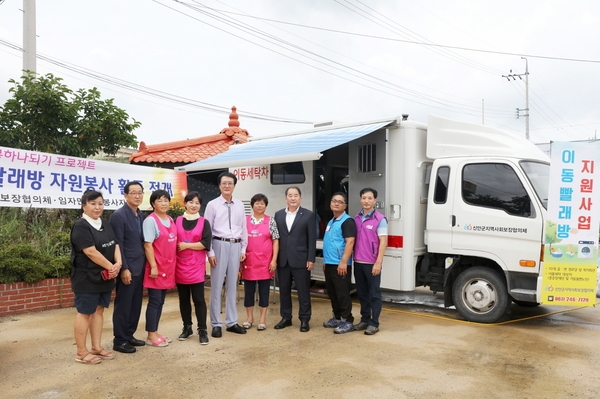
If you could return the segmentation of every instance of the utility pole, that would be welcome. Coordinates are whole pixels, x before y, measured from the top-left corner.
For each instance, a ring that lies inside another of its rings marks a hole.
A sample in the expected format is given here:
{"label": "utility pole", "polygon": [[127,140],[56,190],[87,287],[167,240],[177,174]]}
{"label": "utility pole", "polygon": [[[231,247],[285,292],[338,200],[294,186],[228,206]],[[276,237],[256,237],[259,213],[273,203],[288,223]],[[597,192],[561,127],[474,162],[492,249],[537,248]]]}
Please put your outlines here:
{"label": "utility pole", "polygon": [[526,61],[526,70],[524,74],[513,74],[511,69],[510,74],[506,75],[502,75],[502,77],[506,78],[509,82],[511,77],[515,81],[517,76],[521,80],[523,80],[522,76],[525,76],[526,102],[525,108],[521,109],[517,108],[517,118],[520,117],[520,112],[524,112],[524,114],[526,121],[526,139],[529,140],[529,115],[530,117],[529,108],[529,93],[528,95],[529,89],[528,78],[529,74],[528,69],[528,61],[526,57],[520,57]]}
{"label": "utility pole", "polygon": [[23,46],[24,50],[23,61],[23,70],[28,71],[36,72],[36,5],[35,0],[23,0]]}

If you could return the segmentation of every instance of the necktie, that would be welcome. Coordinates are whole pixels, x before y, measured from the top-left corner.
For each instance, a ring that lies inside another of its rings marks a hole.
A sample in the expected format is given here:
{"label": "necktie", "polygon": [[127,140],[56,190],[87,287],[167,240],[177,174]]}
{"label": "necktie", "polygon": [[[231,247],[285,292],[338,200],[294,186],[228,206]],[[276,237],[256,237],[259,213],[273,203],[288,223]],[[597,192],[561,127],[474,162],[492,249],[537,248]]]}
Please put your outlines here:
{"label": "necktie", "polygon": [[230,231],[232,227],[231,224],[231,208],[230,203],[227,203],[228,209],[228,217],[229,225]]}

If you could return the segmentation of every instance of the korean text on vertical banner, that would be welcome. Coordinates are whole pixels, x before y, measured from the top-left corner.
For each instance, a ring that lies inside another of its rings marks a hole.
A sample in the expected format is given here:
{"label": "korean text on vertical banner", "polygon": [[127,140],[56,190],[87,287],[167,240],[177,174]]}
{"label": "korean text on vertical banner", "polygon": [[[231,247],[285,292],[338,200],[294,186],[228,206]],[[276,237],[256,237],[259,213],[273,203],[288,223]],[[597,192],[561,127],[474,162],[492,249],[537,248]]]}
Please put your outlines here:
{"label": "korean text on vertical banner", "polygon": [[551,305],[586,306],[595,305],[595,295],[600,215],[600,170],[600,142],[553,142],[552,147],[547,221],[545,228],[545,248],[542,281],[542,303]]}

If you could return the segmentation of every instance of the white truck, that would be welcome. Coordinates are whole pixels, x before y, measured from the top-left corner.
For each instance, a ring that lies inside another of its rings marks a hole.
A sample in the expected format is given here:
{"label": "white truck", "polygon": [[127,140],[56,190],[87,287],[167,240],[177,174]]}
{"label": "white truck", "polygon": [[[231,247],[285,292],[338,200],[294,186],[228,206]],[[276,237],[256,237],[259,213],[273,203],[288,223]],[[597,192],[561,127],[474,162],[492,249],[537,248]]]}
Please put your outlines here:
{"label": "white truck", "polygon": [[[485,323],[497,322],[506,312],[511,301],[523,306],[536,306],[541,300],[541,275],[550,163],[549,158],[532,143],[514,134],[493,128],[430,116],[427,125],[413,121],[403,117],[350,124],[326,124],[309,130],[263,138],[256,138],[213,157],[179,168],[186,171],[211,170],[227,168],[239,177],[234,195],[248,204],[253,194],[262,193],[269,198],[268,215],[285,206],[284,188],[295,185],[302,190],[302,205],[317,213],[322,238],[323,226],[331,217],[329,201],[334,192],[342,191],[348,194],[348,213],[354,215],[360,210],[359,190],[370,186],[378,191],[377,208],[389,219],[388,244],[383,263],[381,285],[384,290],[414,291],[417,286],[428,286],[434,293],[443,291],[445,307],[454,306],[466,320]],[[320,279],[320,267],[316,267],[313,278]]]}

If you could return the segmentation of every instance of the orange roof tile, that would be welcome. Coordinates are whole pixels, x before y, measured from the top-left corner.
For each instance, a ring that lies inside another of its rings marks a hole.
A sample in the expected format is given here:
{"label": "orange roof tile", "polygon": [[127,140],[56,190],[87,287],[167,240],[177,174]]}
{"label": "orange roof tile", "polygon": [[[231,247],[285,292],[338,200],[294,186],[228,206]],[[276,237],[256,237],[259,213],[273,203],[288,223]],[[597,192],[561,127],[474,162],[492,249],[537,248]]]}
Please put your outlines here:
{"label": "orange roof tile", "polygon": [[184,140],[152,145],[147,145],[143,140],[140,144],[138,152],[131,155],[129,158],[130,163],[188,163],[195,162],[226,151],[231,145],[247,143],[249,135],[247,130],[239,128],[239,122],[236,107],[232,107],[232,111],[230,115],[229,127],[222,130],[219,134]]}

